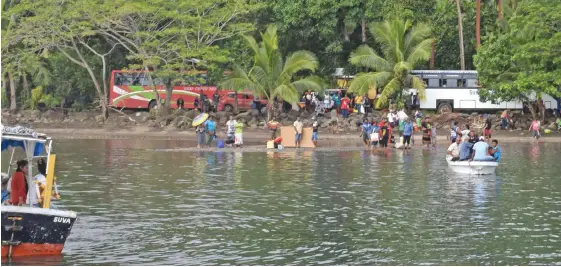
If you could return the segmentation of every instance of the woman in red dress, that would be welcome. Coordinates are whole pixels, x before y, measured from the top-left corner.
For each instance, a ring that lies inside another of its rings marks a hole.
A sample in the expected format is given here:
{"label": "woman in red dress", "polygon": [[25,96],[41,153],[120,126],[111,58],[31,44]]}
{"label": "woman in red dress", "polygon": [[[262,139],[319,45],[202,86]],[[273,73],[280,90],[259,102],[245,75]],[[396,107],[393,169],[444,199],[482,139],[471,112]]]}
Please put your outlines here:
{"label": "woman in red dress", "polygon": [[11,199],[12,205],[19,206],[24,205],[27,197],[28,187],[27,181],[25,175],[28,171],[28,160],[19,160],[17,163],[17,169],[12,177],[11,182]]}

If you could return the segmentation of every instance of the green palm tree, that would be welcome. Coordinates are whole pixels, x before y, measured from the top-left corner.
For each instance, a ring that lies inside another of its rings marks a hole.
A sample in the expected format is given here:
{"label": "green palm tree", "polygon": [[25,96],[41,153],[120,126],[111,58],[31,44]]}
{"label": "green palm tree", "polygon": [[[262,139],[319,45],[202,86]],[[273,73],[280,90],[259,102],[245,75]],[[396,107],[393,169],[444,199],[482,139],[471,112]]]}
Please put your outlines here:
{"label": "green palm tree", "polygon": [[[274,98],[278,97],[286,101],[293,103],[298,101],[300,92],[307,90],[321,91],[320,81],[317,77],[312,76],[296,80],[295,75],[302,71],[314,72],[318,66],[318,61],[314,54],[308,51],[297,51],[288,56],[284,62],[278,47],[278,43],[277,28],[273,25],[269,25],[264,33],[261,33],[262,40],[259,44],[253,37],[249,36],[244,37],[248,45],[254,54],[254,64],[250,71],[246,72],[238,66],[234,66],[233,70],[229,77],[221,83],[221,87],[238,91],[243,88],[251,91],[268,99],[270,103],[268,107],[268,120],[270,119],[270,115],[276,111]],[[272,114],[275,118],[276,114]]]}
{"label": "green palm tree", "polygon": [[[349,91],[361,94],[366,94],[370,88],[383,88],[382,92],[376,103],[376,107],[379,108],[387,105],[390,98],[397,99],[401,99],[405,90],[412,88],[417,89],[418,94],[420,99],[424,99],[424,90],[426,85],[420,78],[409,74],[409,71],[413,69],[418,63],[425,62],[430,58],[430,54],[432,39],[427,38],[431,32],[430,28],[424,24],[418,24],[414,26],[409,20],[405,21],[394,20],[375,23],[371,24],[369,28],[376,41],[380,44],[383,57],[379,55],[376,51],[367,45],[363,45],[359,47],[350,55],[349,62],[354,65],[372,70],[372,72],[359,73],[350,84]],[[402,101],[397,101],[398,105],[402,105]]]}

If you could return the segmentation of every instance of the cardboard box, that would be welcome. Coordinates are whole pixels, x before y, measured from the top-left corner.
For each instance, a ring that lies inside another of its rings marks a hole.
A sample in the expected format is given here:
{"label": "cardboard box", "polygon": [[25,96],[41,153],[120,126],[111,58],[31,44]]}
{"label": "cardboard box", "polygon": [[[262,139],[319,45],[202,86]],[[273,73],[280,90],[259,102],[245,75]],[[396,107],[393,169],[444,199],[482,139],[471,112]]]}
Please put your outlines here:
{"label": "cardboard box", "polygon": [[[283,147],[295,147],[295,131],[293,126],[282,126],[284,127],[280,127],[280,134],[282,138],[283,139],[281,143]],[[300,147],[305,148],[315,148],[315,146],[313,142],[312,141],[312,137],[313,129],[311,128],[303,128],[302,136],[301,140]]]}

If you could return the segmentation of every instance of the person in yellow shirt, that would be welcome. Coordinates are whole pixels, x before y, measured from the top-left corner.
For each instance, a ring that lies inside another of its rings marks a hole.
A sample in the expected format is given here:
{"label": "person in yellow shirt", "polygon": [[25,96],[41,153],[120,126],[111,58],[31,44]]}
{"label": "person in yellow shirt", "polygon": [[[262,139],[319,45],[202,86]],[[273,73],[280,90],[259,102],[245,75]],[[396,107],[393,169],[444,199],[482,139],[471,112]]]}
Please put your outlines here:
{"label": "person in yellow shirt", "polygon": [[361,95],[357,95],[355,98],[355,106],[357,111],[360,112],[363,102],[361,101],[363,101],[363,97]]}

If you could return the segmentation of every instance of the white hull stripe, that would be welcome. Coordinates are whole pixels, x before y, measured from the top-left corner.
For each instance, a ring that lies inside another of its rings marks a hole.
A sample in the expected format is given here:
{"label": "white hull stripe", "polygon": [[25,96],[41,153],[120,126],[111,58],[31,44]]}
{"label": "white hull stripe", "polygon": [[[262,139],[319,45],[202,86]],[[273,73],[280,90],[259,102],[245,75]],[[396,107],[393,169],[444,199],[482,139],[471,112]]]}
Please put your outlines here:
{"label": "white hull stripe", "polygon": [[33,214],[37,214],[51,216],[65,217],[76,218],[77,216],[76,212],[70,211],[59,210],[40,208],[24,206],[14,206],[2,205],[1,207],[1,211],[2,213],[7,212],[22,213]]}

